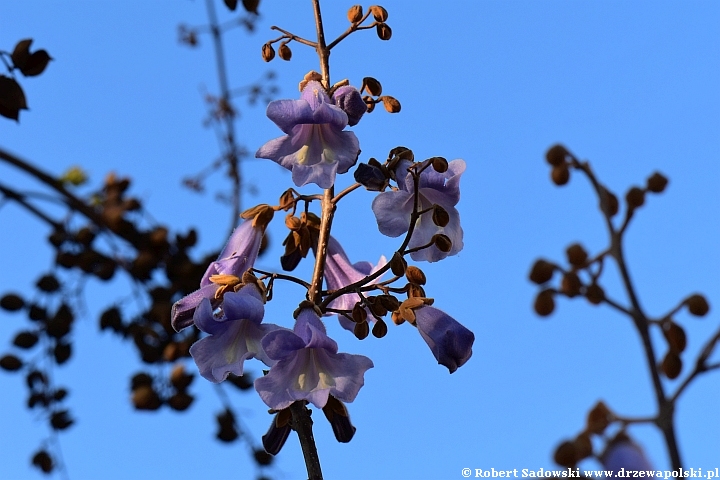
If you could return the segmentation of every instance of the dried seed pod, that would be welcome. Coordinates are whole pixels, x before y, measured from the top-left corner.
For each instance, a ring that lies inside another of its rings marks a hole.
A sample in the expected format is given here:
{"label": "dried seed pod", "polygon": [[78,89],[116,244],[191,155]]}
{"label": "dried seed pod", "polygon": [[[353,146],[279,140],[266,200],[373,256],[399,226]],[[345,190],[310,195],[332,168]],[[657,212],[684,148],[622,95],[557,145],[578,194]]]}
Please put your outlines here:
{"label": "dried seed pod", "polygon": [[274,59],[275,55],[275,51],[271,44],[267,43],[263,45],[262,50],[262,57],[265,62],[269,62]]}
{"label": "dried seed pod", "polygon": [[0,358],[0,368],[1,368],[7,371],[16,371],[23,367],[23,362],[16,356],[11,354],[7,354]]}
{"label": "dried seed pod", "polygon": [[405,275],[408,281],[417,285],[425,285],[426,281],[426,277],[423,271],[419,268],[415,266],[408,266],[405,272]]}
{"label": "dried seed pod", "polygon": [[576,446],[575,446],[574,442],[568,441],[563,441],[557,448],[554,453],[554,461],[559,465],[563,467],[574,467],[576,464],[578,459]]}
{"label": "dried seed pod", "polygon": [[367,311],[363,307],[360,302],[359,302],[354,305],[352,312],[352,318],[354,322],[359,323],[365,322],[367,319]]}
{"label": "dried seed pod", "polygon": [[300,218],[294,216],[290,214],[288,214],[285,219],[285,224],[288,229],[295,231],[300,230],[300,229],[302,225]]}
{"label": "dried seed pod", "polygon": [[563,277],[561,284],[561,291],[569,297],[573,297],[578,295],[582,286],[579,276],[574,272],[567,272]]}
{"label": "dried seed pod", "polygon": [[617,196],[613,193],[603,186],[601,186],[600,205],[600,210],[606,214],[611,217],[617,214],[619,210],[619,202]]}
{"label": "dried seed pod", "polygon": [[192,382],[194,378],[194,374],[188,373],[185,370],[184,366],[180,363],[175,366],[172,371],[170,377],[170,381],[173,386],[179,391],[184,391]]}
{"label": "dried seed pod", "polygon": [[674,322],[670,321],[663,325],[663,333],[668,343],[670,350],[675,353],[678,354],[684,351],[687,345],[687,338],[684,329]]}
{"label": "dried seed pod", "polygon": [[38,468],[44,473],[51,473],[54,467],[53,461],[51,457],[46,450],[42,450],[35,453],[31,460],[32,464]]}
{"label": "dried seed pod", "polygon": [[158,410],[162,404],[162,401],[156,391],[149,385],[143,385],[133,390],[132,395],[132,403],[137,410]]}
{"label": "dried seed pod", "polygon": [[388,311],[394,311],[398,309],[400,304],[399,300],[395,296],[391,295],[380,295],[376,297],[376,298],[379,303]]}
{"label": "dried seed pod", "polygon": [[626,194],[626,201],[629,208],[633,209],[638,208],[644,204],[645,192],[641,189],[637,187],[632,187]]}
{"label": "dried seed pod", "polygon": [[449,252],[452,248],[452,242],[449,237],[443,234],[435,234],[431,239],[434,243],[434,244],[441,252],[445,253]]}
{"label": "dried seed pod", "polygon": [[382,87],[380,82],[376,79],[372,77],[364,77],[362,81],[361,91],[366,89],[368,93],[373,96],[378,97],[382,94]]}
{"label": "dried seed pod", "polygon": [[397,113],[401,111],[401,105],[399,101],[393,97],[389,96],[381,96],[380,99],[383,103],[384,108],[390,113]]}
{"label": "dried seed pod", "polygon": [[529,279],[534,283],[538,284],[542,284],[552,279],[555,267],[553,264],[542,259],[538,259],[534,264],[529,275]]}
{"label": "dried seed pod", "polygon": [[597,284],[593,283],[593,284],[587,286],[585,291],[585,295],[587,299],[591,304],[596,305],[600,304],[605,299],[604,290]]}
{"label": "dried seed pod", "polygon": [[554,310],[555,306],[554,297],[554,292],[551,290],[542,290],[537,296],[534,303],[534,309],[537,314],[541,316],[547,316],[551,314]]}
{"label": "dried seed pod", "polygon": [[395,252],[390,262],[390,267],[393,274],[397,276],[402,276],[405,272],[407,267],[407,263],[401,254]]}
{"label": "dried seed pod", "polygon": [[3,296],[0,300],[0,308],[10,311],[16,311],[22,309],[25,305],[23,298],[16,294],[9,293]]}
{"label": "dried seed pod", "polygon": [[407,294],[409,298],[426,298],[426,294],[422,286],[415,284],[410,284],[408,290]]}
{"label": "dried seed pod", "polygon": [[574,441],[575,451],[577,461],[578,461],[591,456],[593,452],[593,449],[591,439],[589,433],[585,432],[579,434]]}
{"label": "dried seed pod", "polygon": [[566,249],[566,253],[568,260],[570,264],[576,267],[580,267],[584,266],[585,262],[587,261],[588,255],[582,245],[576,243],[571,245]]}
{"label": "dried seed pod", "polygon": [[437,204],[433,204],[432,219],[434,224],[440,227],[445,227],[450,221],[448,212],[441,206]]}
{"label": "dried seed pod", "polygon": [[601,400],[589,411],[587,418],[587,431],[591,433],[600,434],[610,425],[612,415],[611,412],[605,404]]}
{"label": "dried seed pod", "polygon": [[562,164],[566,163],[566,159],[569,154],[566,148],[563,145],[557,144],[551,147],[546,153],[546,159],[549,164],[553,166],[558,166]]}
{"label": "dried seed pod", "polygon": [[376,30],[378,37],[382,40],[388,40],[390,39],[392,35],[392,31],[390,27],[386,24],[384,23],[380,23],[376,25]]}
{"label": "dried seed pod", "polygon": [[347,18],[350,23],[357,23],[362,19],[363,15],[363,10],[361,5],[354,5],[350,7],[347,13]]}
{"label": "dried seed pod", "polygon": [[178,392],[167,399],[168,406],[174,410],[179,411],[183,411],[187,409],[193,403],[194,397],[190,395],[185,392]]}
{"label": "dried seed pod", "polygon": [[379,22],[384,22],[387,20],[388,16],[388,12],[382,6],[376,5],[370,6],[370,10],[375,20]]}
{"label": "dried seed pod", "polygon": [[647,179],[647,190],[654,193],[659,193],[664,191],[668,183],[668,179],[663,175],[658,172],[656,172]]}
{"label": "dried seed pod", "polygon": [[447,171],[448,167],[448,161],[443,157],[433,157],[429,159],[432,165],[433,169],[439,173],[443,173]]}
{"label": "dried seed pod", "polygon": [[710,308],[708,303],[706,299],[703,295],[699,294],[694,294],[687,298],[684,302],[688,308],[688,310],[692,315],[701,317],[707,314]]}
{"label": "dried seed pod", "polygon": [[292,52],[290,48],[291,47],[288,47],[287,43],[282,43],[279,48],[278,53],[279,57],[284,60],[286,61],[290,60],[292,56]]}
{"label": "dried seed pod", "polygon": [[356,323],[353,332],[356,337],[360,340],[365,339],[369,334],[370,329],[369,328],[368,322],[364,322],[360,323]]}
{"label": "dried seed pod", "polygon": [[279,200],[279,204],[283,211],[287,211],[291,209],[295,202],[295,198],[292,189],[288,189],[282,194]]}
{"label": "dried seed pod", "polygon": [[551,179],[556,185],[561,186],[567,184],[569,180],[570,176],[570,172],[566,164],[564,163],[553,167],[551,171]]}
{"label": "dried seed pod", "polygon": [[369,113],[373,111],[375,107],[376,102],[375,101],[372,97],[368,96],[363,96],[363,100],[365,103],[367,108],[367,112]]}
{"label": "dried seed pod", "polygon": [[36,333],[29,331],[22,331],[17,334],[14,339],[13,342],[14,345],[20,348],[27,349],[31,348],[36,345],[39,339],[38,335]]}
{"label": "dried seed pod", "polygon": [[671,351],[669,351],[664,358],[662,362],[660,367],[662,371],[669,379],[673,379],[677,378],[680,374],[682,370],[682,361],[679,355]]}
{"label": "dried seed pod", "polygon": [[387,324],[382,320],[377,320],[375,324],[372,329],[372,333],[374,337],[378,338],[382,338],[386,335],[388,331]]}

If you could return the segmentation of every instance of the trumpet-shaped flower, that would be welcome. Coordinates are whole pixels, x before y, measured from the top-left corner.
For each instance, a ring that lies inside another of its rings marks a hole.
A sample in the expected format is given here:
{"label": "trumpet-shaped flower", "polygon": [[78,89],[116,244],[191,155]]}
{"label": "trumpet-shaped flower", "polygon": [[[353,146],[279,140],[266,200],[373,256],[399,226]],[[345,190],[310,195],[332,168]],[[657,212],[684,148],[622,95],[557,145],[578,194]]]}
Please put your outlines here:
{"label": "trumpet-shaped flower", "polygon": [[222,314],[215,315],[209,300],[203,299],[194,312],[193,320],[200,330],[210,335],[191,345],[190,353],[195,361],[202,376],[213,383],[218,383],[226,379],[229,374],[242,375],[245,360],[254,357],[271,367],[275,362],[266,355],[261,346],[261,339],[269,333],[283,328],[276,325],[261,323],[264,315],[264,298],[256,285],[249,284],[242,287],[239,291],[225,293],[222,302]]}
{"label": "trumpet-shaped flower", "polygon": [[210,277],[214,275],[233,275],[241,278],[244,272],[252,267],[258,255],[265,226],[253,226],[253,221],[249,220],[244,222],[233,231],[228,242],[217,259],[209,265],[201,280],[200,289],[182,298],[173,305],[171,315],[173,327],[177,332],[193,324],[193,316],[198,305],[206,298],[215,309],[220,303],[220,299],[216,294],[221,285],[211,282]]}
{"label": "trumpet-shaped flower", "polygon": [[472,354],[472,346],[475,338],[473,333],[468,329],[444,312],[434,307],[425,305],[415,309],[415,324],[422,337],[428,345],[439,364],[443,365],[449,369],[451,374],[468,361]]}
{"label": "trumpet-shaped flower", "polygon": [[364,356],[341,353],[337,353],[337,344],[327,336],[325,327],[313,309],[305,308],[299,313],[293,331],[277,330],[269,333],[262,339],[262,347],[266,355],[275,362],[268,374],[255,380],[255,387],[263,401],[272,409],[279,410],[286,408],[295,401],[306,400],[321,409],[327,404],[329,394],[344,402],[352,402],[363,385],[365,371],[373,367],[372,361]]}
{"label": "trumpet-shaped flower", "polygon": [[[449,162],[447,171],[440,173],[429,167],[421,173],[419,183],[419,210],[427,210],[437,204],[447,212],[449,220],[445,226],[439,226],[434,223],[430,212],[421,215],[418,219],[408,246],[410,249],[428,244],[436,234],[444,234],[452,241],[452,247],[448,252],[444,252],[434,245],[411,253],[411,258],[416,261],[425,261],[434,262],[458,253],[463,247],[463,231],[461,227],[459,214],[455,206],[460,199],[459,183],[466,166],[464,160],[459,159]],[[403,161],[398,164],[396,171],[398,182],[398,190],[380,193],[373,201],[372,206],[380,232],[391,237],[398,237],[409,230],[414,203],[414,180],[412,174],[407,171],[412,162]]]}
{"label": "trumpet-shaped flower", "polygon": [[348,125],[348,114],[340,107],[334,104],[318,81],[308,81],[302,92],[300,100],[279,100],[271,102],[267,109],[267,115],[286,135],[269,141],[256,152],[256,158],[271,159],[292,172],[293,182],[299,187],[313,182],[323,189],[330,188],[334,183],[336,173],[344,173],[355,164],[360,153],[359,142],[354,133],[342,130]]}
{"label": "trumpet-shaped flower", "polygon": [[616,472],[622,469],[626,471],[646,471],[653,470],[653,468],[640,447],[626,437],[626,439],[619,440],[611,443],[600,459],[604,468]]}

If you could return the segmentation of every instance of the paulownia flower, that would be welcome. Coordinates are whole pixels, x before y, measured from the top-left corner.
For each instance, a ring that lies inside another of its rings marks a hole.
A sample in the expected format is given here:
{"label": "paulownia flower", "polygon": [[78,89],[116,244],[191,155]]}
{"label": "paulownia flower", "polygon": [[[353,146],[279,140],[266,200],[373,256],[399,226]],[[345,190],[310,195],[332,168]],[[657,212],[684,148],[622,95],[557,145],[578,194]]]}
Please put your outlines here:
{"label": "paulownia flower", "polygon": [[[293,182],[299,187],[313,182],[323,189],[330,188],[334,183],[336,173],[344,173],[356,163],[360,151],[358,139],[353,132],[342,131],[348,124],[348,114],[340,107],[334,104],[318,81],[308,81],[302,91],[300,100],[279,100],[271,102],[267,109],[267,115],[286,135],[269,141],[256,152],[256,158],[271,159],[292,172]],[[352,100],[348,98],[350,104]]]}
{"label": "paulownia flower", "polygon": [[236,291],[223,294],[221,314],[214,314],[210,301],[206,298],[201,301],[194,313],[193,320],[196,326],[202,331],[209,334],[191,346],[190,353],[195,361],[202,376],[215,384],[226,379],[230,372],[239,376],[243,375],[243,367],[245,359],[256,358],[270,367],[276,362],[267,356],[261,346],[261,339],[271,332],[283,329],[277,325],[261,323],[264,315],[264,298],[257,285],[249,284]]}
{"label": "paulownia flower", "polygon": [[645,456],[641,448],[631,440],[626,437],[623,439],[617,440],[612,442],[600,459],[601,463],[605,469],[617,472],[621,469],[628,471],[646,471],[653,470],[653,468]]}
{"label": "paulownia flower", "polygon": [[[412,248],[428,244],[435,234],[444,234],[452,241],[452,248],[447,252],[443,252],[434,245],[409,254],[413,260],[434,262],[458,253],[463,247],[463,232],[461,227],[459,214],[455,206],[460,198],[459,183],[466,166],[464,160],[459,159],[449,162],[447,171],[440,173],[428,166],[421,174],[419,184],[419,210],[426,210],[437,204],[447,212],[449,220],[445,226],[439,226],[434,223],[430,212],[421,215],[417,221],[408,247]],[[398,237],[409,230],[414,201],[414,180],[411,173],[406,171],[412,163],[408,161],[401,161],[396,170],[399,190],[380,193],[374,200],[372,204],[380,232],[391,237]]]}
{"label": "paulownia flower", "polygon": [[216,294],[220,285],[211,281],[211,277],[215,275],[233,275],[241,278],[243,273],[252,267],[258,255],[265,227],[259,224],[254,226],[255,221],[247,220],[234,230],[227,244],[220,254],[217,260],[209,265],[201,280],[200,289],[186,296],[175,303],[172,308],[172,325],[175,330],[179,331],[193,324],[193,316],[196,309],[203,299],[208,299],[213,308],[218,306],[221,300]]}
{"label": "paulownia flower", "polygon": [[273,410],[282,410],[298,400],[305,400],[322,409],[327,403],[330,394],[342,402],[352,402],[363,385],[365,371],[373,367],[372,361],[365,356],[339,353],[337,343],[327,336],[325,327],[313,309],[305,308],[298,315],[293,331],[277,330],[269,333],[262,339],[262,347],[266,355],[275,362],[268,374],[255,380],[255,387],[263,401]]}
{"label": "paulownia flower", "polygon": [[443,311],[428,305],[424,305],[414,310],[415,324],[422,337],[428,345],[439,364],[443,365],[449,369],[451,374],[468,361],[472,354],[472,346],[475,338],[472,332]]}

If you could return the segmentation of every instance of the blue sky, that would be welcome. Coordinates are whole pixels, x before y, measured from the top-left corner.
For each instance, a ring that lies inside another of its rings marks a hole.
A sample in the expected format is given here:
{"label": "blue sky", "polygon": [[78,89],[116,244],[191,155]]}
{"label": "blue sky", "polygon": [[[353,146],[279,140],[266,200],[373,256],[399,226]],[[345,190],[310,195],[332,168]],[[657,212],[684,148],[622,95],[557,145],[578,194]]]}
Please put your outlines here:
{"label": "blue sky", "polygon": [[[600,399],[627,417],[654,414],[653,396],[638,337],[628,319],[580,300],[560,300],[550,320],[538,320],[531,308],[536,288],[526,280],[530,266],[538,256],[562,262],[565,247],[578,240],[594,253],[606,246],[606,233],[588,182],[576,175],[563,189],[551,185],[542,155],[557,141],[591,163],[600,178],[620,196],[658,169],[671,179],[665,194],[649,197],[626,236],[630,271],[648,313],[660,316],[688,294],[702,290],[714,308],[719,299],[720,127],[720,3],[708,1],[517,1],[391,2],[386,2],[393,39],[382,43],[371,31],[353,35],[331,53],[331,78],[358,84],[363,76],[375,76],[403,104],[400,115],[373,112],[354,128],[362,147],[361,159],[382,158],[396,145],[408,146],[421,158],[438,155],[466,160],[460,207],[466,246],[458,256],[425,267],[429,293],[442,308],[476,333],[473,358],[453,375],[438,365],[420,337],[410,326],[391,327],[386,338],[359,341],[329,321],[328,328],[344,352],[368,355],[376,364],[350,411],[358,431],[350,445],[337,444],[320,412],[316,412],[316,438],[326,478],[461,478],[461,468],[551,468],[554,446],[581,431],[587,411]],[[218,156],[217,137],[201,125],[205,112],[202,93],[218,91],[210,39],[203,36],[197,50],[177,44],[177,25],[205,23],[204,1],[73,1],[60,3],[6,2],[0,8],[0,48],[10,50],[19,39],[31,37],[55,59],[41,77],[22,80],[31,110],[21,114],[21,124],[0,121],[0,145],[57,174],[74,164],[82,165],[97,183],[110,171],[134,177],[133,191],[155,217],[182,231],[196,225],[202,233],[198,253],[216,249],[225,241],[229,212],[208,194],[200,196],[179,187],[182,180]],[[254,472],[243,447],[216,443],[212,415],[222,407],[208,382],[195,380],[196,403],[189,413],[136,414],[129,405],[127,377],[142,367],[133,351],[114,337],[97,333],[96,312],[116,297],[106,286],[90,284],[86,298],[89,314],[75,329],[76,354],[55,376],[73,389],[68,402],[78,423],[60,438],[70,479],[178,478],[250,478]],[[314,32],[310,2],[262,3],[257,33],[233,32],[226,37],[231,85],[242,87],[274,69],[281,98],[296,98],[298,80],[318,64],[313,52],[294,44],[292,62],[262,63],[260,45],[277,35],[268,28],[275,24],[311,39]],[[711,373],[696,380],[676,409],[679,440],[686,467],[718,467],[720,375]],[[52,264],[51,253],[44,245],[45,229],[8,204],[0,210],[0,290],[25,290]],[[1,374],[0,478],[38,478],[28,460],[46,429],[25,408],[23,377]],[[340,203],[333,231],[353,260],[375,260],[394,251],[396,241],[380,236],[370,209],[373,194],[360,190]],[[290,176],[270,161],[250,160],[242,168],[259,193],[243,197],[245,205],[272,201],[291,184]],[[251,108],[241,101],[240,139],[251,152],[281,133],[265,116],[263,107]],[[686,365],[719,325],[716,309],[703,320],[677,315],[689,336]],[[270,420],[263,403],[252,393],[232,397],[253,435],[261,436]],[[274,479],[306,479],[297,439],[291,438],[277,459]],[[304,294],[294,285],[282,285],[267,310],[273,322],[291,325],[290,313]],[[670,467],[660,435],[649,426],[630,430],[658,469]],[[345,30],[347,3],[327,2],[322,7],[328,38]],[[0,344],[4,353],[23,318],[0,313]],[[261,261],[263,268],[276,269],[283,232],[280,224],[270,227],[275,249]],[[30,191],[36,185],[1,165],[0,178]],[[626,304],[614,268],[604,274],[606,290]],[[117,282],[117,291],[128,292],[128,283]]]}

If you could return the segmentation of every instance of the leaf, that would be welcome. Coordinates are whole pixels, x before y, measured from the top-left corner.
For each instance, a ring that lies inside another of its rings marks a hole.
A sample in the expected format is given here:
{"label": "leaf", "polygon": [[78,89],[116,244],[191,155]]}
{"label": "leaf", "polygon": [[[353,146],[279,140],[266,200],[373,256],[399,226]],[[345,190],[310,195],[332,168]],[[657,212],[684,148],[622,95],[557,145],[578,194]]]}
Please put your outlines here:
{"label": "leaf", "polygon": [[0,74],[0,115],[18,121],[19,117],[19,111],[28,109],[24,92],[19,84],[12,78]]}

